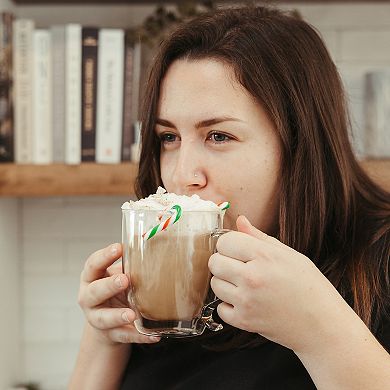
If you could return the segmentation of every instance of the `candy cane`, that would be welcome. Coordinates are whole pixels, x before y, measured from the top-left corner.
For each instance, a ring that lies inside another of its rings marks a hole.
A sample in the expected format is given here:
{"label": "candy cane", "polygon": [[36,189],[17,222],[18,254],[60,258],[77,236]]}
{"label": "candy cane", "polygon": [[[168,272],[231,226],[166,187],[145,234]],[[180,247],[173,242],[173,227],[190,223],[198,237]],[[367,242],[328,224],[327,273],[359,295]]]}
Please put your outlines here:
{"label": "candy cane", "polygon": [[172,215],[162,222],[143,234],[142,237],[146,240],[148,240],[160,232],[167,229],[170,226],[177,222],[181,216],[182,212],[182,208],[178,205],[174,205],[169,211]]}
{"label": "candy cane", "polygon": [[230,203],[228,202],[222,202],[218,204],[218,207],[222,210],[228,210],[226,209],[230,208]]}

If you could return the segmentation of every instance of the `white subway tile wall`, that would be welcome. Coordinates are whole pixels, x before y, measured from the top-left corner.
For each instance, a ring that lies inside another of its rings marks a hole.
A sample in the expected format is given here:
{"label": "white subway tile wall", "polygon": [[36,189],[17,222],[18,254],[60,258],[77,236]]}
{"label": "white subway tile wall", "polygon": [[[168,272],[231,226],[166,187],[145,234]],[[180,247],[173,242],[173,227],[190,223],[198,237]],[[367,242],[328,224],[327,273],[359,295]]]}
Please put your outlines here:
{"label": "white subway tile wall", "polygon": [[[24,380],[39,382],[44,390],[64,390],[75,360],[83,322],[83,315],[77,305],[77,296],[79,275],[85,260],[90,253],[108,244],[121,239],[120,233],[121,223],[120,206],[125,199],[121,197],[88,197],[80,198],[27,199],[22,201],[22,220],[20,224],[21,233],[18,239],[22,248],[22,271],[23,364],[21,375]],[[363,77],[365,72],[390,66],[390,4],[377,4],[371,3],[339,4],[335,3],[308,5],[290,4],[283,7],[298,9],[306,20],[312,23],[322,35],[342,75],[347,91],[352,117],[354,145],[358,154],[364,155],[364,146],[362,140],[364,121],[362,110],[363,106]],[[28,9],[22,9],[26,16]],[[40,8],[33,8],[37,14]]]}
{"label": "white subway tile wall", "polygon": [[75,361],[84,321],[83,315],[77,304],[77,299],[80,273],[88,256],[95,251],[111,243],[121,241],[121,212],[120,207],[127,197],[98,197],[72,198],[25,199],[21,202],[22,216],[21,233],[23,286],[21,294],[23,319],[22,323],[23,361],[23,380],[39,383],[44,390],[64,390]]}
{"label": "white subway tile wall", "polygon": [[18,380],[21,374],[21,360],[22,356],[20,335],[21,331],[21,322],[20,291],[23,284],[23,277],[20,272],[21,266],[21,253],[19,249],[20,244],[19,223],[21,213],[19,200],[8,198],[0,198],[0,304],[0,389],[2,390],[7,388],[9,384]]}
{"label": "white subway tile wall", "polygon": [[363,108],[364,74],[367,72],[390,67],[390,4],[368,2],[360,3],[339,4],[335,3],[321,4],[284,4],[284,8],[289,9],[293,8],[299,11],[305,20],[312,24],[322,36],[342,76],[349,104],[351,119],[351,140],[356,154],[360,157],[364,157],[365,153],[364,138],[364,129],[365,125]]}

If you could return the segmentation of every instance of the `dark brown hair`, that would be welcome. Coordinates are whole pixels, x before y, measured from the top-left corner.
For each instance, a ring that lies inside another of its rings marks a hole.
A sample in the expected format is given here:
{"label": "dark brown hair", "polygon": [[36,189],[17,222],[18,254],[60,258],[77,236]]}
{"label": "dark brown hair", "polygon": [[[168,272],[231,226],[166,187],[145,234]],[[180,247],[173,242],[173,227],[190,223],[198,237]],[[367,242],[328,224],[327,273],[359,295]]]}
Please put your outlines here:
{"label": "dark brown hair", "polygon": [[[274,8],[250,7],[220,9],[198,17],[178,27],[161,45],[152,67],[146,89],[142,113],[142,148],[136,192],[140,198],[155,192],[158,185],[162,185],[160,174],[160,143],[154,132],[156,114],[161,82],[170,64],[177,59],[215,59],[230,65],[234,71],[237,79],[265,109],[273,123],[282,143],[282,171],[278,239],[309,257],[332,283],[374,333],[378,330],[379,320],[389,313],[390,198],[388,194],[373,183],[362,170],[353,155],[348,136],[349,122],[342,84],[334,63],[315,29],[299,18]],[[235,332],[241,336],[247,332]],[[247,334],[243,339],[252,337]]]}

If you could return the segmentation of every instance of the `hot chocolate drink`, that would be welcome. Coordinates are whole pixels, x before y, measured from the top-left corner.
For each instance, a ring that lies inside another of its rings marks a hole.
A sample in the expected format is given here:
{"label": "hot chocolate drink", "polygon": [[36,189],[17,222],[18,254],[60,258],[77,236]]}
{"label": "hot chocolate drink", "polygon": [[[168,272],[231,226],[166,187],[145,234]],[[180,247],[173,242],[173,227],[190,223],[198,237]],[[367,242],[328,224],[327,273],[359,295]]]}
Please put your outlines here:
{"label": "hot chocolate drink", "polygon": [[164,189],[159,189],[156,194],[136,202],[127,202],[122,206],[123,270],[130,278],[130,288],[128,294],[129,305],[134,309],[136,316],[134,323],[138,331],[145,334],[184,336],[201,334],[206,326],[213,330],[218,330],[222,326],[213,322],[211,314],[214,308],[210,304],[216,299],[210,287],[210,273],[208,267],[208,262],[215,249],[217,238],[221,233],[224,209],[212,202],[201,200],[196,194],[191,197],[165,193]]}
{"label": "hot chocolate drink", "polygon": [[[213,251],[210,234],[185,234],[178,240],[167,231],[146,242],[144,250],[136,250],[132,251],[129,269],[133,292],[133,301],[143,318],[150,320],[190,320],[200,314],[209,288],[210,273],[208,269],[208,261]],[[140,248],[140,244],[135,245]],[[141,239],[137,236],[136,240]]]}

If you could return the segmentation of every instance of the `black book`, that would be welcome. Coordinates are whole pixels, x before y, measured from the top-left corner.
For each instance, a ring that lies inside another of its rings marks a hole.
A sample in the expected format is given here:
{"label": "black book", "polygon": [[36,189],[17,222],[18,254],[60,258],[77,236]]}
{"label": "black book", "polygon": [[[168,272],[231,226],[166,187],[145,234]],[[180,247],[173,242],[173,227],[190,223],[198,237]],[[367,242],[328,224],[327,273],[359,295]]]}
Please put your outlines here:
{"label": "black book", "polygon": [[12,59],[12,32],[13,14],[6,12],[2,12],[0,15],[0,162],[14,162],[14,143],[13,98]]}
{"label": "black book", "polygon": [[81,157],[82,161],[95,161],[96,145],[96,116],[97,94],[97,75],[98,53],[98,37],[99,29],[95,27],[83,27],[82,32],[82,116]]}
{"label": "black book", "polygon": [[122,124],[123,122],[122,139],[122,146],[121,161],[131,161],[131,147],[134,142],[134,131],[133,127],[134,119],[132,114],[133,110],[132,104],[133,84],[133,80],[134,74],[133,70],[134,64],[134,50],[133,35],[129,30],[125,34],[125,42],[124,65],[124,80],[123,103],[123,117]]}

